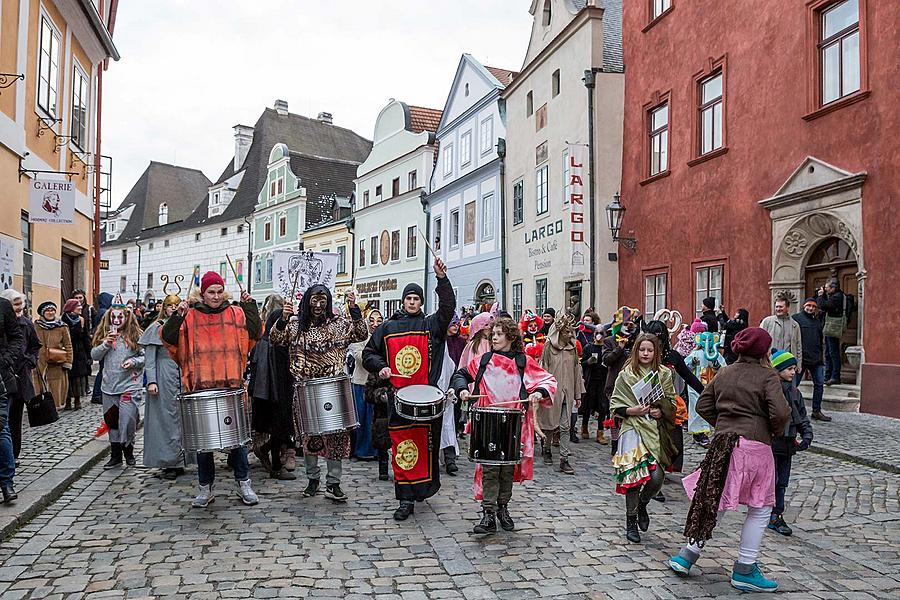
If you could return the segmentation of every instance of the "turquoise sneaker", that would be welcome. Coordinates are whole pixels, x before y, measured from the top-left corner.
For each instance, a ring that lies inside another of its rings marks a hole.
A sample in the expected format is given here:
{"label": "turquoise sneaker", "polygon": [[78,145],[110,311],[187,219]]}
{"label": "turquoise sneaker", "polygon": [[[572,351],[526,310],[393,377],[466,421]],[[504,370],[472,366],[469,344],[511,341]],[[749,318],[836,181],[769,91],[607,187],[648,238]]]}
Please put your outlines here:
{"label": "turquoise sneaker", "polygon": [[731,585],[738,590],[752,592],[773,592],[778,590],[778,583],[763,576],[756,562],[750,565],[735,562],[731,580]]}
{"label": "turquoise sneaker", "polygon": [[670,558],[668,562],[669,567],[675,572],[675,574],[681,577],[686,577],[688,576],[693,565],[687,558],[679,555],[675,555]]}

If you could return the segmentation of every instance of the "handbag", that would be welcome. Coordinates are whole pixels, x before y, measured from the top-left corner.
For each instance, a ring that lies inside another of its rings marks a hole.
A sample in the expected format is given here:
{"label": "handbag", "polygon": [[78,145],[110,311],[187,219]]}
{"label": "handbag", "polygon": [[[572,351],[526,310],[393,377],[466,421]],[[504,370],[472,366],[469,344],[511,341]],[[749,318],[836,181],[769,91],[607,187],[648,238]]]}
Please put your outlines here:
{"label": "handbag", "polygon": [[27,402],[26,406],[30,427],[37,427],[47,425],[57,421],[59,417],[54,399],[52,394],[49,390],[45,377],[45,373],[40,373],[41,391]]}
{"label": "handbag", "polygon": [[843,300],[843,304],[841,316],[837,317],[833,317],[826,315],[823,330],[824,337],[837,338],[841,338],[846,327],[847,317],[846,318],[847,308],[847,295],[844,293]]}
{"label": "handbag", "polygon": [[65,349],[55,348],[47,348],[47,360],[48,364],[56,365],[63,364],[67,362],[67,352]]}

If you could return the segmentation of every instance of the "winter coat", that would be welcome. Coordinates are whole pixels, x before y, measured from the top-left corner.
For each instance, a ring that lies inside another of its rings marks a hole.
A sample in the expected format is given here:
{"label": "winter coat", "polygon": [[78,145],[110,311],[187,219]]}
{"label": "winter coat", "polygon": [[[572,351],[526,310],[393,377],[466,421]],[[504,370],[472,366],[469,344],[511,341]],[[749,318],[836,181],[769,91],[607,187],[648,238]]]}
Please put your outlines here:
{"label": "winter coat", "polygon": [[739,309],[740,314],[738,319],[732,319],[725,322],[723,328],[725,334],[723,348],[724,346],[724,357],[727,364],[733,364],[738,358],[737,354],[732,351],[731,346],[733,340],[737,333],[748,327],[749,313],[743,309]]}
{"label": "winter coat", "polygon": [[292,408],[294,388],[294,379],[290,372],[290,359],[288,346],[276,346],[271,343],[270,334],[275,324],[282,316],[281,308],[272,311],[268,316],[264,333],[253,349],[250,356],[250,374],[249,391],[252,407],[252,430],[289,439],[295,435],[293,423]]}
{"label": "winter coat", "polygon": [[783,430],[790,417],[790,410],[785,402],[778,375],[774,369],[764,366],[754,359],[740,357],[734,364],[722,367],[700,395],[696,407],[697,413],[715,428],[716,433],[735,433],[746,438],[770,445],[773,437]]}
{"label": "winter coat", "polygon": [[369,374],[364,388],[364,398],[367,403],[373,406],[373,425],[372,436],[373,447],[377,450],[387,450],[391,448],[391,440],[388,429],[389,405],[394,402],[394,390],[389,381],[380,379],[375,374]]}
{"label": "winter coat", "polygon": [[72,344],[73,351],[72,368],[68,376],[75,378],[81,378],[88,377],[91,373],[92,366],[93,362],[90,356],[91,348],[91,341],[86,319],[73,313],[64,313],[62,320],[69,329],[70,337]]}
{"label": "winter coat", "polygon": [[38,363],[38,357],[41,347],[41,343],[38,338],[33,324],[30,319],[23,314],[17,320],[23,334],[24,344],[24,348],[22,358],[16,365],[16,370],[17,384],[19,388],[18,392],[21,398],[26,402],[36,395],[32,377],[32,372],[36,367]]}
{"label": "winter coat", "polygon": [[796,442],[796,436],[800,434],[804,448],[809,447],[813,440],[813,431],[806,410],[802,395],[797,387],[790,381],[781,380],[783,393],[791,412],[790,417],[784,429],[783,435],[774,437],[772,441],[772,450],[774,454],[785,455],[793,455],[798,449]]}
{"label": "winter coat", "polygon": [[771,315],[762,320],[760,327],[768,332],[772,339],[771,349],[787,350],[796,357],[802,356],[802,346],[800,325],[789,316],[781,317]]}
{"label": "winter coat", "polygon": [[844,316],[844,302],[845,294],[839,289],[832,294],[826,294],[821,296],[817,296],[816,302],[820,310],[827,316],[837,318]]}
{"label": "winter coat", "polygon": [[701,321],[707,325],[707,331],[712,332],[718,332],[723,324],[725,319],[721,314],[717,315],[715,310],[703,310],[700,317],[699,317]]}
{"label": "winter coat", "polygon": [[[59,325],[51,329],[45,329],[39,325],[35,324],[35,332],[42,347],[38,355],[38,364],[33,374],[33,383],[35,390],[44,391],[41,376],[46,380],[47,388],[51,392],[58,407],[63,407],[68,391],[68,369],[72,367],[73,353],[72,344],[68,327],[60,323]],[[47,360],[49,348],[64,349],[67,354],[64,364],[49,364]]]}
{"label": "winter coat", "polygon": [[817,366],[823,364],[823,333],[824,323],[822,318],[817,316],[809,315],[804,310],[791,317],[800,325],[801,335],[802,361],[800,356],[796,356],[803,366]]}
{"label": "winter coat", "polygon": [[16,382],[16,371],[21,362],[24,348],[24,334],[11,303],[4,298],[0,298],[0,376],[5,384],[7,395],[11,397],[19,392]]}
{"label": "winter coat", "polygon": [[[563,345],[560,340],[559,331],[553,326],[546,340],[541,357],[540,366],[556,379],[557,384],[552,406],[548,407],[542,406],[538,408],[537,413],[538,422],[542,430],[550,431],[559,427],[561,420],[570,418],[576,403],[585,392],[583,377],[580,361],[581,346],[574,337],[570,339]],[[562,414],[562,409],[565,402],[568,414]]]}

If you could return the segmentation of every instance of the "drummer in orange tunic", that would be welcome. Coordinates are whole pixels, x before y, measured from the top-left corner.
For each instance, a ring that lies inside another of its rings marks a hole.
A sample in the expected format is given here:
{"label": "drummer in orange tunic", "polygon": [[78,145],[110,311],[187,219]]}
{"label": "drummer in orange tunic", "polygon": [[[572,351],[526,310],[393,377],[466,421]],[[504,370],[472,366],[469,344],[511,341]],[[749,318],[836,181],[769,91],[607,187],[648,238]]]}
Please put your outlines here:
{"label": "drummer in orange tunic", "polygon": [[[263,333],[257,305],[250,294],[243,290],[239,306],[229,303],[224,281],[218,273],[209,270],[201,279],[199,297],[193,295],[178,305],[177,310],[160,329],[160,336],[172,356],[180,367],[183,393],[220,388],[231,389],[244,389],[243,376],[250,350]],[[237,494],[245,505],[258,504],[258,498],[251,486],[246,446],[242,446],[229,451],[228,463],[233,469],[238,485]],[[207,507],[213,500],[213,487],[215,472],[213,453],[201,452],[197,454],[199,482],[199,492],[192,505],[198,508]]]}
{"label": "drummer in orange tunic", "polygon": [[[291,372],[297,382],[343,375],[347,352],[351,343],[365,341],[368,334],[367,325],[358,306],[353,291],[347,294],[350,318],[334,314],[332,307],[332,296],[329,288],[323,285],[313,285],[302,295],[298,319],[291,320],[293,305],[290,301],[284,305],[281,317],[269,333],[272,345],[289,346]],[[327,466],[325,497],[337,502],[346,502],[348,498],[340,486],[343,459],[350,458],[350,432],[342,431],[323,435],[303,435],[302,440],[308,484],[302,495],[307,498],[315,496],[320,487],[320,469],[317,456],[324,456]],[[295,388],[293,407],[295,430],[301,432],[301,401]],[[347,400],[352,406],[352,397]]]}
{"label": "drummer in orange tunic", "polygon": [[[395,390],[411,385],[426,385],[436,386],[442,374],[447,330],[456,308],[456,298],[446,272],[446,267],[440,258],[436,258],[433,266],[437,281],[435,291],[438,297],[438,308],[436,313],[426,316],[422,309],[424,293],[420,284],[408,283],[403,292],[403,307],[379,326],[373,333],[363,352],[363,364],[366,370],[384,380],[389,380]],[[433,496],[440,489],[439,452],[442,416],[426,422],[408,420],[397,414],[393,406],[389,405],[389,432],[391,437],[396,498],[401,502],[393,516],[396,521],[406,520],[414,511],[415,503]]]}
{"label": "drummer in orange tunic", "polygon": [[[474,485],[475,499],[482,500],[483,517],[473,530],[478,534],[497,532],[497,520],[505,531],[513,531],[514,523],[509,514],[508,505],[512,495],[513,482],[520,482],[533,479],[534,438],[536,427],[534,412],[537,404],[551,407],[557,384],[556,379],[537,364],[533,358],[525,354],[522,334],[514,320],[507,317],[498,319],[493,325],[491,338],[492,350],[479,357],[474,357],[454,374],[450,384],[462,402],[467,402],[473,393],[478,396],[476,406],[489,406],[499,403],[508,408],[522,408],[524,404],[510,401],[527,400],[525,417],[522,423],[521,441],[523,446],[521,463],[514,465],[476,465]],[[538,427],[537,432],[540,437],[545,437]],[[475,384],[471,393],[469,384]]]}

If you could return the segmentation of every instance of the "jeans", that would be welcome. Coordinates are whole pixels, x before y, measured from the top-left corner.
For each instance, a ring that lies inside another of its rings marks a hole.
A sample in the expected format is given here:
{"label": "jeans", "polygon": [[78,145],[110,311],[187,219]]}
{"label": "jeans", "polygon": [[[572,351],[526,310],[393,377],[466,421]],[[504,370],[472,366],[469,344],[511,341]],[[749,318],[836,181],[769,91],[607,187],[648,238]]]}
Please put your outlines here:
{"label": "jeans", "polygon": [[826,381],[840,382],[841,373],[840,338],[825,337],[825,377]]}
{"label": "jeans", "polygon": [[483,495],[482,506],[485,511],[492,514],[501,506],[506,506],[509,502],[512,495],[513,481],[515,469],[515,465],[486,465],[483,466],[482,475]]}
{"label": "jeans", "polygon": [[772,511],[773,514],[782,515],[785,508],[785,493],[789,482],[792,458],[790,454],[773,454],[775,465],[776,475],[775,494],[776,498],[775,505]]}
{"label": "jeans", "polygon": [[[342,462],[339,460],[326,460],[327,473],[326,474],[326,485],[335,485],[340,483],[342,472]],[[321,468],[318,463],[318,455],[306,452],[304,456],[305,465],[307,477],[311,480],[319,480],[321,476]]]}
{"label": "jeans", "polygon": [[804,364],[801,371],[795,376],[795,386],[799,386],[799,384],[802,380],[804,375],[808,372],[813,384],[813,389],[812,406],[814,412],[820,412],[822,404],[824,376],[824,365],[812,365]]}
{"label": "jeans", "polygon": [[648,504],[652,498],[658,494],[663,485],[665,477],[665,472],[663,468],[657,464],[656,468],[650,472],[650,480],[646,482],[640,487],[633,487],[628,490],[625,495],[627,516],[632,517],[637,515],[639,503]]}
{"label": "jeans", "polygon": [[[235,480],[240,481],[244,481],[249,479],[249,474],[248,451],[246,447],[242,446],[229,451],[228,463],[233,467]],[[215,469],[214,454],[211,452],[201,452],[197,454],[198,474],[200,485],[210,485],[214,482],[215,476]]]}
{"label": "jeans", "polygon": [[365,385],[352,384],[352,386],[359,425],[351,434],[353,450],[351,455],[361,458],[369,459],[375,456],[375,451],[373,447],[372,434],[374,417],[372,405],[365,401],[364,394]]}
{"label": "jeans", "polygon": [[12,486],[15,474],[15,461],[9,423],[7,421],[0,433],[0,486],[5,487]]}

